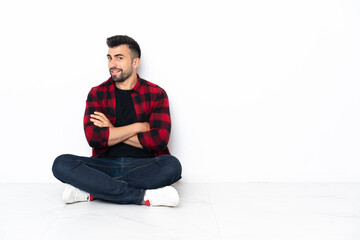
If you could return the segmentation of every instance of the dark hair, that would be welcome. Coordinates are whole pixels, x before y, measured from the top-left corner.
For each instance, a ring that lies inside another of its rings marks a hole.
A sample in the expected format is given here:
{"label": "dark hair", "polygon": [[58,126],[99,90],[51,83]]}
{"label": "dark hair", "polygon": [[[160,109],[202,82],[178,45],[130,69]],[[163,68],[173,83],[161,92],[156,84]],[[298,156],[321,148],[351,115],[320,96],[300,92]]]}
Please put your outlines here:
{"label": "dark hair", "polygon": [[115,35],[117,36],[113,36],[106,39],[108,40],[106,41],[109,48],[118,47],[116,46],[124,45],[128,45],[129,48],[132,52],[133,58],[139,57],[138,58],[142,57],[141,56],[141,52],[139,44],[132,38],[128,36],[124,35]]}

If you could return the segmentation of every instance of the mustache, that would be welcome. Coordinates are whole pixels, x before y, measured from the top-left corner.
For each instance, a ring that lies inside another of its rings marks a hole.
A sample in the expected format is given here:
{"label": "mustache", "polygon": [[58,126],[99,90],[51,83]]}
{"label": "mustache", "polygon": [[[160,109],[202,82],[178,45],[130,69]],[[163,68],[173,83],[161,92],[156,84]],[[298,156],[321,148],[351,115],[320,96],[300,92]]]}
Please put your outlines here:
{"label": "mustache", "polygon": [[108,69],[111,71],[114,70],[123,71],[123,69],[119,68],[114,68],[116,67]]}

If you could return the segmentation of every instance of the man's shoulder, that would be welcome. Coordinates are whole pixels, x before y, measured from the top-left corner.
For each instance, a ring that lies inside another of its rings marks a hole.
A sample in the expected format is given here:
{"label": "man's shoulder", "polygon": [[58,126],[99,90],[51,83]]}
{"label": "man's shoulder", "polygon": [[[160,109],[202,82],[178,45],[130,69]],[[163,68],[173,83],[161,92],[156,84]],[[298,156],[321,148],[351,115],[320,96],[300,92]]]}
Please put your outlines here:
{"label": "man's shoulder", "polygon": [[141,89],[147,92],[154,93],[158,93],[165,92],[165,90],[163,88],[156,84],[147,80],[140,78],[139,81],[140,81]]}
{"label": "man's shoulder", "polygon": [[110,93],[112,87],[110,86],[114,86],[113,81],[110,77],[109,79],[102,83],[96,86],[91,88],[89,93],[87,101],[93,101],[98,100],[96,101],[102,100],[105,98],[112,98],[112,96]]}
{"label": "man's shoulder", "polygon": [[103,91],[107,89],[111,86],[113,85],[113,81],[111,77],[109,79],[98,85],[93,87],[92,90],[98,91],[100,91],[98,90]]}

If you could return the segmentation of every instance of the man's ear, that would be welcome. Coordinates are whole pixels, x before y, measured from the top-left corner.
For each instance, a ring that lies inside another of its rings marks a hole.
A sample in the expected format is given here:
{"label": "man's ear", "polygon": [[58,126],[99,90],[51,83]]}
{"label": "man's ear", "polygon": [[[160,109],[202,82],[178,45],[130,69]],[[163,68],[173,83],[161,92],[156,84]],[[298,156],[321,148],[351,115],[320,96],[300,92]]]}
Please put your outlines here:
{"label": "man's ear", "polygon": [[138,68],[140,64],[140,58],[135,58],[133,61],[133,68]]}

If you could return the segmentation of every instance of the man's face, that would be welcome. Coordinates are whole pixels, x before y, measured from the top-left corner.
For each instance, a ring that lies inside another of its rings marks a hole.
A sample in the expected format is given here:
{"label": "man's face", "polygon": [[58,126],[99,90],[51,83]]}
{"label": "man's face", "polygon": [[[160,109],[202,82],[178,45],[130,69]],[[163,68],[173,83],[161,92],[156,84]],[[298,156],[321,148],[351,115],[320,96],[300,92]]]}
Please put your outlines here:
{"label": "man's face", "polygon": [[131,51],[127,45],[121,45],[113,48],[109,48],[108,55],[107,54],[108,62],[108,66],[110,74],[112,78],[115,82],[123,82],[126,80],[133,74],[134,68],[133,60],[131,55]]}

